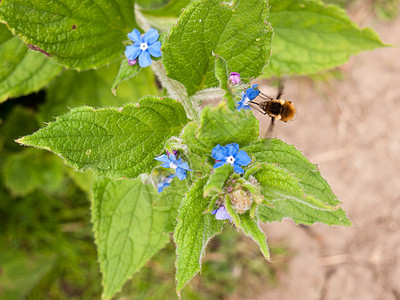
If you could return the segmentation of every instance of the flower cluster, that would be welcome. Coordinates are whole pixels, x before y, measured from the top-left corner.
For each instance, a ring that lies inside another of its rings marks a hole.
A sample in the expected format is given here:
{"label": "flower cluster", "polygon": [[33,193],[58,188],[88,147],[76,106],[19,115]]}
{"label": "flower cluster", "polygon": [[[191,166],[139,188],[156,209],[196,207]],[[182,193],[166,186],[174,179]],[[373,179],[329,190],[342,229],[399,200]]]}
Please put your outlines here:
{"label": "flower cluster", "polygon": [[128,60],[128,63],[131,65],[135,64],[138,59],[139,66],[143,68],[151,65],[152,61],[151,56],[156,57],[161,57],[161,43],[162,42],[158,41],[159,35],[158,31],[152,28],[142,36],[139,31],[135,29],[130,33],[128,34],[128,38],[134,42],[133,45],[129,45],[126,47],[125,54]]}
{"label": "flower cluster", "polygon": [[243,174],[245,172],[241,166],[247,166],[251,162],[251,158],[249,156],[245,151],[241,150],[239,152],[239,145],[235,143],[231,143],[224,147],[220,145],[215,146],[212,150],[211,156],[218,161],[213,166],[214,169],[220,167],[225,164],[231,164],[233,167],[235,172],[239,174]]}
{"label": "flower cluster", "polygon": [[168,153],[170,154],[166,155],[164,154],[160,156],[155,158],[157,160],[163,162],[162,167],[166,168],[170,168],[175,170],[175,173],[179,180],[181,180],[185,179],[187,175],[185,171],[192,171],[186,162],[183,162],[181,158],[177,159],[175,154]]}

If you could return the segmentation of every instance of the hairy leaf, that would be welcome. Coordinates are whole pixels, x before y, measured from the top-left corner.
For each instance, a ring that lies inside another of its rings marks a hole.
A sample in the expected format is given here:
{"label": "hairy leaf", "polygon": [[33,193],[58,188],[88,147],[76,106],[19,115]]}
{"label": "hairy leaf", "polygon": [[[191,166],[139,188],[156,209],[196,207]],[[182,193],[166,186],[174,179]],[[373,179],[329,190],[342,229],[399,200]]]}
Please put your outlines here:
{"label": "hairy leaf", "polygon": [[303,0],[299,1],[283,0],[270,0],[271,9],[269,20],[274,30],[274,35],[272,43],[272,52],[269,63],[264,70],[264,76],[269,77],[274,75],[279,76],[286,74],[310,74],[338,66],[346,62],[350,56],[360,52],[384,46],[375,32],[368,28],[362,30],[353,22],[349,19],[344,10],[335,5],[324,5],[322,1],[316,0]]}
{"label": "hairy leaf", "polygon": [[260,220],[271,222],[280,220],[285,217],[291,217],[296,223],[311,224],[317,222],[321,222],[330,225],[350,225],[351,223],[346,217],[344,211],[339,208],[340,204],[327,182],[321,175],[316,166],[310,163],[301,153],[293,147],[277,139],[268,139],[255,142],[242,149],[250,155],[254,155],[256,162],[268,163],[263,165],[260,170],[254,174],[262,187],[263,194],[275,207],[269,207],[265,205],[260,205],[258,211],[260,215]]}
{"label": "hairy leaf", "polygon": [[242,147],[258,139],[259,125],[258,121],[251,112],[242,110],[240,111],[232,111],[228,110],[225,103],[221,103],[215,107],[206,106],[202,111],[201,116],[201,124],[200,128],[196,130],[196,124],[190,124],[186,127],[182,137],[184,142],[188,147],[191,152],[201,155],[211,155],[212,148],[219,144],[223,146],[230,143],[237,143],[241,147]]}
{"label": "hairy leaf", "polygon": [[0,24],[0,103],[12,97],[17,97],[37,91],[47,84],[51,80],[61,72],[62,67],[52,62],[42,54],[29,50],[23,42],[17,36],[13,36],[4,24]]}
{"label": "hairy leaf", "polygon": [[117,75],[111,89],[113,94],[116,95],[116,91],[118,87],[121,82],[129,79],[138,75],[141,70],[141,69],[138,63],[134,65],[129,65],[128,61],[126,59],[121,62],[119,71]]}
{"label": "hairy leaf", "polygon": [[222,222],[215,219],[215,216],[208,213],[202,213],[207,209],[210,198],[203,198],[203,189],[209,177],[203,177],[193,184],[189,191],[187,192],[178,212],[178,222],[175,230],[174,237],[176,248],[177,257],[176,266],[177,270],[176,275],[176,289],[178,294],[185,284],[201,270],[201,261],[204,255],[206,245],[212,237],[221,232],[223,227],[226,222]]}
{"label": "hairy leaf", "polygon": [[238,214],[240,221],[239,227],[245,234],[249,236],[260,246],[260,250],[263,254],[266,260],[270,262],[270,256],[268,246],[266,242],[266,237],[264,233],[260,228],[257,223],[257,220],[251,219],[250,215],[249,211],[243,214]]}
{"label": "hairy leaf", "polygon": [[150,171],[158,162],[154,159],[163,149],[166,142],[171,136],[178,135],[182,128],[188,122],[182,105],[176,101],[168,98],[144,97],[138,103],[139,107],[131,103],[121,108],[105,108],[96,110],[91,107],[81,107],[73,109],[67,114],[58,118],[47,126],[32,135],[21,138],[17,141],[25,145],[34,146],[54,152],[64,158],[67,164],[82,171],[88,168],[92,169],[95,173],[112,177],[123,177],[134,178],[140,174]]}
{"label": "hairy leaf", "polygon": [[232,70],[241,74],[244,79],[258,76],[267,62],[269,57],[272,34],[272,30],[266,21],[268,14],[268,8],[265,0],[236,0],[232,5],[216,0],[198,0],[190,3],[179,17],[178,24],[170,29],[169,35],[163,42],[163,61],[168,76],[182,83],[186,88],[189,95],[208,87],[215,87],[219,85],[214,70],[215,59],[213,53],[225,58]]}
{"label": "hairy leaf", "polygon": [[153,186],[143,184],[140,179],[120,181],[98,177],[93,185],[92,210],[92,221],[94,226],[95,240],[98,247],[98,254],[101,271],[103,275],[103,299],[111,299],[115,293],[119,291],[127,280],[132,277],[134,273],[141,269],[147,261],[163,247],[169,240],[168,230],[170,221],[176,218],[178,208],[184,193],[187,188],[184,181],[174,180],[171,189],[164,190],[160,195]]}
{"label": "hairy leaf", "polygon": [[158,92],[154,82],[154,76],[150,68],[143,70],[140,75],[121,84],[117,95],[112,94],[110,88],[115,77],[118,71],[118,64],[113,64],[110,66],[104,67],[96,71],[92,70],[91,71],[79,72],[72,70],[66,71],[50,83],[47,89],[46,98],[46,102],[40,107],[39,112],[42,120],[46,122],[53,121],[55,117],[59,116],[68,112],[70,108],[86,105],[95,107],[114,106],[121,106],[130,102],[136,102],[139,98],[149,95],[156,95]]}
{"label": "hairy leaf", "polygon": [[210,176],[204,188],[204,195],[205,197],[210,196],[212,196],[222,192],[226,181],[233,172],[233,168],[231,164],[226,164],[214,170],[212,174]]}
{"label": "hairy leaf", "polygon": [[[177,17],[181,12],[184,8],[185,6],[189,4],[191,0],[171,0],[166,4],[162,6],[155,9],[141,9],[141,12],[147,15],[149,15],[161,17]],[[139,0],[139,2],[144,2],[143,0],[141,1]],[[146,1],[146,5],[147,3],[149,1]]]}
{"label": "hairy leaf", "polygon": [[122,56],[125,48],[123,41],[127,40],[127,34],[139,26],[135,22],[134,7],[134,0],[109,0],[87,1],[73,0],[58,2],[51,2],[39,0],[2,0],[0,4],[0,18],[14,33],[19,35],[26,44],[35,46],[33,48],[52,57],[58,62],[70,68],[81,69],[86,69],[98,67],[115,60]]}

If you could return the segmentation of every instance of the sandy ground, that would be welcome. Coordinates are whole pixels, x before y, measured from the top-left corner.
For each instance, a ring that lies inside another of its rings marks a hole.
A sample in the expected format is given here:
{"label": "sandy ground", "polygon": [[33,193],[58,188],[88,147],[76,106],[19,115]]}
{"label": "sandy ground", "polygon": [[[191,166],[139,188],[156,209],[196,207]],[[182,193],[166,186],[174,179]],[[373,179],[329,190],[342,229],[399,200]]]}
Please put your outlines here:
{"label": "sandy ground", "polygon": [[[331,227],[321,224],[308,227],[297,226],[290,219],[280,223],[275,222],[264,226],[270,246],[283,239],[289,240],[290,249],[295,253],[290,262],[288,272],[278,275],[279,285],[260,294],[256,299],[305,299],[309,300],[316,299],[400,299],[400,58],[399,48],[386,48],[367,52],[352,58],[341,69],[344,79],[317,83],[305,78],[287,80],[283,99],[293,100],[297,108],[296,120],[285,124],[279,121],[274,133],[281,139],[301,150],[312,162],[318,164],[321,172],[333,189],[354,225],[349,228]],[[371,13],[361,24],[375,29],[386,44],[400,45],[400,17],[391,22],[377,20]],[[272,94],[276,92],[263,85],[262,89]],[[264,116],[265,125],[270,121]]]}

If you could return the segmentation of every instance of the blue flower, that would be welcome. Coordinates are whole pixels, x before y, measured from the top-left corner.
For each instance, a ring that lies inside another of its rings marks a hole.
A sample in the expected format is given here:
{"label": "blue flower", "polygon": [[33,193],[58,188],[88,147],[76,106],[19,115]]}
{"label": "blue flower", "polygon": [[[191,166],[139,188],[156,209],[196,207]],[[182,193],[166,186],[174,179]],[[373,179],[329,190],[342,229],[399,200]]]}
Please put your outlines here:
{"label": "blue flower", "polygon": [[249,103],[250,101],[255,99],[260,93],[260,91],[258,88],[258,84],[254,84],[244,92],[243,90],[242,93],[242,97],[240,101],[238,102],[237,103],[237,109],[238,111],[242,109],[251,109],[249,105]]}
{"label": "blue flower", "polygon": [[247,109],[251,109],[249,105],[249,102],[250,100],[244,91],[242,91],[242,99],[238,102],[237,103],[237,109],[238,111],[242,109],[247,110]]}
{"label": "blue flower", "polygon": [[157,186],[158,193],[160,193],[162,192],[164,188],[168,187],[172,182],[174,177],[176,177],[176,175],[174,174],[170,174],[172,175],[167,176],[164,180],[158,183]]}
{"label": "blue flower", "polygon": [[213,167],[214,169],[220,167],[225,164],[229,164],[233,165],[234,171],[239,174],[245,173],[241,166],[246,166],[251,163],[251,159],[245,151],[241,150],[239,152],[239,145],[235,143],[231,143],[223,147],[219,144],[213,148],[211,156],[215,159],[219,161]]}
{"label": "blue flower", "polygon": [[232,221],[232,220],[230,216],[225,207],[226,206],[222,206],[217,209],[211,212],[211,214],[215,215],[216,219],[219,220],[226,220],[228,219],[231,223]]}
{"label": "blue flower", "polygon": [[251,100],[253,100],[260,94],[260,90],[258,88],[258,84],[255,84],[250,87],[252,88],[248,88],[246,91],[246,93],[247,97]]}
{"label": "blue flower", "polygon": [[155,158],[157,160],[163,162],[162,167],[175,169],[176,175],[180,181],[186,178],[187,174],[186,175],[186,170],[188,171],[192,171],[186,162],[182,162],[182,159],[180,158],[177,160],[175,155],[170,153],[166,156],[165,154]]}
{"label": "blue flower", "polygon": [[135,29],[130,33],[128,35],[129,39],[135,43],[133,45],[129,45],[126,47],[125,54],[129,61],[135,60],[138,56],[139,65],[143,68],[151,65],[152,61],[150,55],[154,57],[161,57],[161,43],[162,42],[158,41],[159,35],[158,31],[152,28],[142,36],[139,31]]}

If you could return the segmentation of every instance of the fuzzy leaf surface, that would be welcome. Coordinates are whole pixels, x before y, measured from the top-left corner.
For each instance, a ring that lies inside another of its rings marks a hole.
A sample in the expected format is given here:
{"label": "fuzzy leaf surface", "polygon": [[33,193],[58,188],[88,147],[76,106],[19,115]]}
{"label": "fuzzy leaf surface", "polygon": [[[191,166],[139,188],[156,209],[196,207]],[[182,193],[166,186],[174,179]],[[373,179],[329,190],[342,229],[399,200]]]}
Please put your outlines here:
{"label": "fuzzy leaf surface", "polygon": [[123,177],[134,178],[140,174],[150,171],[158,163],[154,158],[161,153],[167,140],[172,136],[176,136],[187,122],[187,118],[182,105],[173,99],[167,98],[145,97],[138,102],[139,107],[135,104],[129,104],[121,108],[104,108],[96,110],[91,107],[80,107],[73,109],[67,114],[57,118],[55,122],[51,123],[30,136],[26,136],[18,140],[19,143],[44,149],[51,151],[64,158],[65,162],[74,168],[82,171],[89,168],[93,170],[96,174],[119,178]]}
{"label": "fuzzy leaf surface", "polygon": [[97,70],[91,70],[83,72],[78,72],[74,70],[65,71],[48,85],[46,89],[46,100],[44,104],[40,106],[39,111],[42,120],[46,122],[53,121],[55,117],[59,116],[68,112],[70,108],[86,105],[94,107],[99,107],[112,106],[119,107],[131,102],[136,102],[139,98],[149,95],[157,95],[158,91],[154,81],[154,76],[150,68],[144,70],[137,76],[128,80],[120,85],[117,95],[113,95],[110,88],[118,71],[118,64],[114,64]]}
{"label": "fuzzy leaf surface", "polygon": [[264,70],[264,77],[279,76],[287,74],[310,74],[338,66],[346,62],[350,56],[363,51],[384,47],[377,34],[370,28],[361,29],[349,19],[344,10],[335,5],[326,5],[320,0],[303,0],[299,1],[283,0],[270,0],[269,3],[271,7],[269,21],[274,29],[274,34],[272,44],[272,51],[269,63]]}
{"label": "fuzzy leaf surface", "polygon": [[226,181],[233,172],[233,168],[231,164],[226,164],[222,166],[216,169],[215,168],[212,174],[211,174],[204,188],[204,196],[212,196],[222,192]]}
{"label": "fuzzy leaf surface", "polygon": [[203,198],[203,189],[209,177],[203,177],[193,184],[190,189],[186,194],[178,211],[178,222],[175,229],[174,238],[176,245],[177,260],[176,263],[176,289],[178,293],[201,269],[201,261],[204,255],[206,246],[212,237],[221,232],[225,223],[215,219],[215,216],[210,213],[203,213],[208,207],[210,198]]}
{"label": "fuzzy leaf surface", "polygon": [[125,58],[125,60],[123,60],[120,66],[120,68],[111,89],[113,94],[116,95],[116,93],[117,89],[121,82],[129,79],[138,75],[141,70],[141,69],[138,63],[134,65],[130,66],[128,62]]}
{"label": "fuzzy leaf surface", "polygon": [[51,80],[61,72],[62,67],[52,62],[42,54],[29,50],[27,46],[17,36],[13,36],[11,32],[7,29],[6,25],[0,24],[0,103],[12,97],[19,97],[37,91],[47,84]]}
{"label": "fuzzy leaf surface", "polygon": [[222,146],[231,143],[237,143],[241,147],[242,147],[258,139],[259,127],[259,123],[258,121],[251,112],[242,110],[240,111],[232,111],[226,108],[226,104],[222,102],[218,105],[214,107],[207,106],[202,110],[201,117],[201,124],[199,129],[194,123],[187,126],[182,137],[184,142],[188,147],[191,152],[200,155],[211,155],[211,151],[218,143]]}
{"label": "fuzzy leaf surface", "polygon": [[53,2],[38,0],[2,0],[0,4],[0,20],[7,23],[7,25],[14,33],[19,35],[26,44],[35,46],[37,50],[54,58],[58,62],[68,67],[80,70],[98,67],[111,62],[122,56],[125,48],[123,41],[128,40],[127,34],[139,26],[135,22],[134,7],[134,0],[93,0],[87,1],[73,0]]}
{"label": "fuzzy leaf surface", "polygon": [[262,192],[266,199],[272,203],[275,207],[271,207],[264,205],[260,205],[258,209],[261,221],[279,221],[286,217],[292,218],[296,223],[311,224],[318,222],[324,223],[330,225],[343,225],[348,226],[352,223],[346,218],[345,213],[340,207],[341,202],[339,202],[326,181],[321,175],[316,166],[310,163],[301,153],[292,146],[285,143],[277,139],[268,139],[255,142],[243,148],[248,154],[254,156],[256,162],[267,163],[262,165],[260,171],[253,174],[259,182],[262,187]]}
{"label": "fuzzy leaf surface", "polygon": [[186,88],[189,96],[200,90],[209,87],[215,87],[219,85],[214,69],[215,61],[213,53],[225,58],[233,71],[241,74],[244,79],[258,76],[267,62],[269,57],[271,46],[272,30],[267,22],[268,12],[268,7],[265,0],[236,0],[232,5],[216,0],[198,0],[190,3],[179,17],[177,25],[171,28],[169,35],[163,42],[163,61],[168,76],[182,83]]}
{"label": "fuzzy leaf surface", "polygon": [[248,210],[248,212],[247,212],[243,214],[238,214],[238,215],[240,219],[240,224],[236,224],[243,232],[254,240],[259,246],[262,253],[267,261],[270,261],[270,257],[269,250],[268,246],[266,242],[266,237],[263,231],[262,231],[257,223],[257,220],[252,219],[250,215]]}
{"label": "fuzzy leaf surface", "polygon": [[153,186],[143,184],[140,178],[133,180],[123,180],[119,181],[106,178],[98,177],[95,181],[93,188],[92,207],[92,222],[94,227],[95,239],[98,249],[98,256],[103,277],[103,299],[110,299],[120,290],[125,282],[132,277],[134,273],[141,269],[148,260],[169,242],[169,228],[170,221],[176,218],[178,207],[187,188],[185,181],[174,180],[171,189],[166,190],[159,194]]}

